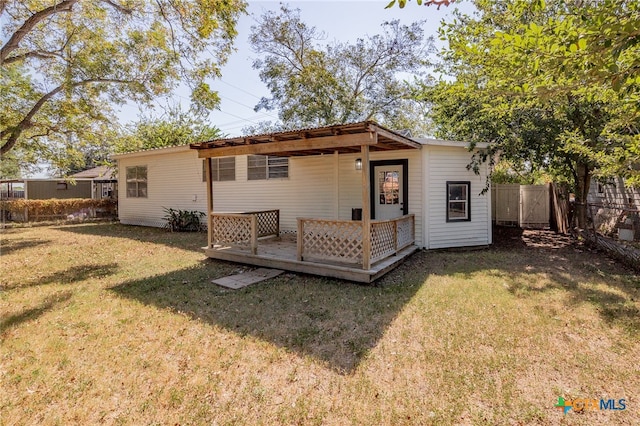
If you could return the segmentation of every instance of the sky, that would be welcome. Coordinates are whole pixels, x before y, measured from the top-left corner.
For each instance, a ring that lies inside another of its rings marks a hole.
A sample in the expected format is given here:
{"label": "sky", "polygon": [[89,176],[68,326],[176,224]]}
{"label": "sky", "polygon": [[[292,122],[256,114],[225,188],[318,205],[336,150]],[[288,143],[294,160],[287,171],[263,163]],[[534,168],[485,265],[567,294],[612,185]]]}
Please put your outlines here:
{"label": "sky", "polygon": [[[209,116],[211,123],[221,129],[223,133],[230,137],[241,136],[243,127],[254,125],[262,121],[277,121],[277,111],[265,111],[255,112],[254,107],[263,96],[268,97],[270,94],[267,88],[260,80],[258,72],[252,68],[253,60],[258,56],[252,51],[248,41],[251,27],[259,16],[267,10],[279,10],[280,1],[249,1],[248,14],[241,17],[237,25],[238,33],[235,42],[235,50],[222,70],[222,78],[211,82],[211,87],[218,92],[221,98],[220,108]],[[434,35],[437,47],[444,46],[437,38],[437,30],[442,20],[451,21],[454,6],[437,8],[433,6],[418,6],[413,0],[403,10],[396,6],[390,9],[384,9],[389,0],[316,1],[302,0],[286,2],[291,8],[300,8],[302,20],[309,26],[314,26],[327,34],[327,41],[354,41],[367,35],[374,35],[380,32],[380,25],[386,21],[397,19],[406,24],[421,20],[426,20],[424,28],[426,36]],[[179,91],[171,101],[188,104],[188,93]],[[471,10],[470,5],[466,2],[457,7],[466,12]],[[133,118],[129,113],[128,117]]]}

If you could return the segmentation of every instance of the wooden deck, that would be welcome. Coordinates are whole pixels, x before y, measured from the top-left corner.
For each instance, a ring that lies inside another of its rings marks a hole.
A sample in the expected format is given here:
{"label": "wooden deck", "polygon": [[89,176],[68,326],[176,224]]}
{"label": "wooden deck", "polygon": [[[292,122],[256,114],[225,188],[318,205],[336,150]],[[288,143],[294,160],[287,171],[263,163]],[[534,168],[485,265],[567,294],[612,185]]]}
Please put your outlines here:
{"label": "wooden deck", "polygon": [[251,250],[230,246],[217,245],[212,248],[205,248],[205,254],[211,258],[259,266],[286,270],[296,272],[330,277],[365,283],[371,283],[393,269],[406,258],[418,250],[417,246],[411,245],[399,251],[397,255],[393,255],[371,265],[370,269],[362,269],[362,264],[355,264],[321,261],[306,257],[304,261],[297,260],[297,243],[294,235],[282,235],[281,237],[263,239],[259,240],[256,254],[252,254]]}

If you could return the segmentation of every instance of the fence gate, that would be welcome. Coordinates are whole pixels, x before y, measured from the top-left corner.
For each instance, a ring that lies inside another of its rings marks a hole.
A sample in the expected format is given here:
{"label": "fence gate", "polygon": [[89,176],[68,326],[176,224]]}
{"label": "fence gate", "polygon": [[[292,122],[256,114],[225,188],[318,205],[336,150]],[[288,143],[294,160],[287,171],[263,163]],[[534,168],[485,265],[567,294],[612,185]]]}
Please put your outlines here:
{"label": "fence gate", "polygon": [[510,226],[517,226],[525,228],[545,228],[550,226],[550,194],[548,185],[496,184],[492,186],[492,197],[493,219],[497,225]]}
{"label": "fence gate", "polygon": [[493,188],[492,192],[495,203],[495,221],[497,225],[510,226],[519,226],[520,194],[520,185],[516,184],[495,184]]}
{"label": "fence gate", "polygon": [[537,228],[545,228],[549,227],[550,209],[549,185],[520,185],[520,227]]}

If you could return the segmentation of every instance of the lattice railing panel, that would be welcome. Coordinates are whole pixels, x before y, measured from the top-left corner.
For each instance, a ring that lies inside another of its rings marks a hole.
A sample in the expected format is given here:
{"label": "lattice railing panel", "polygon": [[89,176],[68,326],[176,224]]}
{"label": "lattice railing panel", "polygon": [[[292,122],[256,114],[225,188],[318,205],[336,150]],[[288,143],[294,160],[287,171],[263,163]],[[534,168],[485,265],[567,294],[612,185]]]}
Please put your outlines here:
{"label": "lattice railing panel", "polygon": [[308,256],[324,260],[352,263],[362,263],[362,229],[361,222],[304,219],[300,219],[303,233],[297,238],[302,238],[302,250],[301,254],[303,258]]}
{"label": "lattice railing panel", "polygon": [[389,221],[375,222],[371,223],[371,261],[373,262],[393,254],[396,250],[395,245],[396,232],[395,231],[395,225],[393,220]]}
{"label": "lattice railing panel", "polygon": [[257,237],[274,236],[278,236],[279,232],[279,210],[271,210],[269,211],[252,212],[248,214],[255,214],[257,219]]}
{"label": "lattice railing panel", "polygon": [[415,239],[415,215],[409,215],[401,218],[396,221],[397,227],[396,233],[397,235],[397,250],[400,250],[414,243]]}
{"label": "lattice railing panel", "polygon": [[250,215],[232,214],[212,214],[213,230],[212,238],[214,244],[230,244],[250,247],[252,239],[251,228],[252,217]]}

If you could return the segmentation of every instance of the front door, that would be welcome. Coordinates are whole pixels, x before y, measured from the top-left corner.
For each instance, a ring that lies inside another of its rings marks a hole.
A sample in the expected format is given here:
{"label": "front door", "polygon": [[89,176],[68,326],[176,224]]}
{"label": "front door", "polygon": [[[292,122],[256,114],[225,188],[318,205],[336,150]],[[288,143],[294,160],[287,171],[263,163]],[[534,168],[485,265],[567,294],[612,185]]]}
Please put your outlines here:
{"label": "front door", "polygon": [[401,164],[391,164],[387,165],[378,165],[373,167],[373,175],[372,186],[374,214],[375,219],[380,220],[387,220],[403,216],[406,210],[405,205],[405,165]]}

